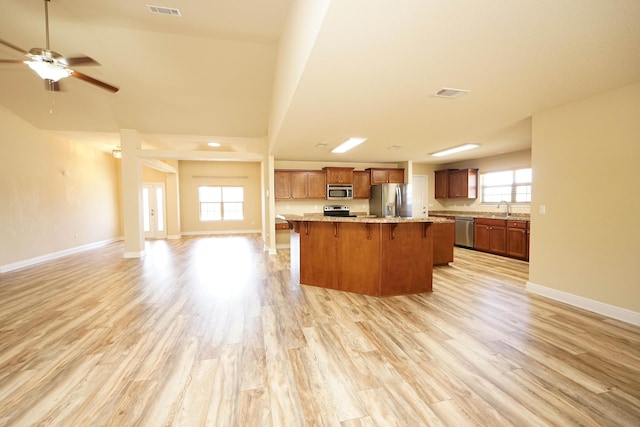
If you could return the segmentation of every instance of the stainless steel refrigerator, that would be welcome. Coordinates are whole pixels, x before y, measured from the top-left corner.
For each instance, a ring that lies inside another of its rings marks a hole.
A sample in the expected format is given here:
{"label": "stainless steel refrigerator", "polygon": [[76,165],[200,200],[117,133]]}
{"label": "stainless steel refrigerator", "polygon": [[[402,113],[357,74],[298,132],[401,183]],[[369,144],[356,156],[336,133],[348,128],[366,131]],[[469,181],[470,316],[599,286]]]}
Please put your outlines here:
{"label": "stainless steel refrigerator", "polygon": [[369,213],[378,217],[412,217],[412,193],[410,184],[379,184],[371,186]]}

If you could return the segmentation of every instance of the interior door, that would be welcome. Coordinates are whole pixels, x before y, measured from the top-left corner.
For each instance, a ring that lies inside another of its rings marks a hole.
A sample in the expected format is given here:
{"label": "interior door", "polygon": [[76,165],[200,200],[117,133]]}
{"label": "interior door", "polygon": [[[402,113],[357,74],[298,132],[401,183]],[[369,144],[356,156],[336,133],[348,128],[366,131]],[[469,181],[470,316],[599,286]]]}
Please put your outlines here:
{"label": "interior door", "polygon": [[145,183],[142,188],[143,208],[143,226],[145,238],[166,238],[166,226],[165,203],[165,190],[164,183]]}
{"label": "interior door", "polygon": [[412,217],[423,218],[428,216],[428,177],[425,175],[412,175],[412,190],[413,194]]}

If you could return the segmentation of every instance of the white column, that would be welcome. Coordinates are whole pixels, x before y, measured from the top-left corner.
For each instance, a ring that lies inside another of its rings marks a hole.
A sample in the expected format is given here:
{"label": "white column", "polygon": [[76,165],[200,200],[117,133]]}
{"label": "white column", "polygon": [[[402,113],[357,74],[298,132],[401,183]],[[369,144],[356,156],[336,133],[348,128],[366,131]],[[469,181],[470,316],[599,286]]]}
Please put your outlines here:
{"label": "white column", "polygon": [[137,131],[130,129],[121,129],[120,134],[120,142],[122,153],[121,165],[122,185],[122,203],[124,227],[124,258],[141,258],[145,253],[142,211],[142,166],[137,154],[141,146],[139,135]]}

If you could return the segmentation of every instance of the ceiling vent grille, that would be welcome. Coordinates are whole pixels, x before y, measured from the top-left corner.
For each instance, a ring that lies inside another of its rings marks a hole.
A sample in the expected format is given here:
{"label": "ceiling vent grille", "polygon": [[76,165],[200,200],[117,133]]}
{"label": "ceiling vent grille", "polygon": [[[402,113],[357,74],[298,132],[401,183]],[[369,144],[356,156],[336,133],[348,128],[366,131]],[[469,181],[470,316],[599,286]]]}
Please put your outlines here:
{"label": "ceiling vent grille", "polygon": [[146,5],[151,13],[165,15],[180,17],[181,17],[181,13],[180,13],[179,9],[152,5]]}
{"label": "ceiling vent grille", "polygon": [[453,99],[457,98],[469,92],[469,90],[458,89],[448,88],[442,88],[435,92],[432,96],[437,97]]}

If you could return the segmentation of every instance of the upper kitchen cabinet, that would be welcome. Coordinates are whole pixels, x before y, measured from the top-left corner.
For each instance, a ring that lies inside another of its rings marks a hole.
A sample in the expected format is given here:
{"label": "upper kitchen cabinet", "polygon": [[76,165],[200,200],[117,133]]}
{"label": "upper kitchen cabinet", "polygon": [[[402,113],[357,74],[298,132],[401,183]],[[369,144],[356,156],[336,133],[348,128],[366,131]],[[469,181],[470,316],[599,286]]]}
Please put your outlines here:
{"label": "upper kitchen cabinet", "polygon": [[478,184],[478,169],[449,169],[445,170],[435,171],[435,198],[464,198],[473,199],[477,198]]}
{"label": "upper kitchen cabinet", "polygon": [[435,171],[435,198],[449,198],[448,187],[448,183],[449,179],[448,176],[450,169],[441,170]]}
{"label": "upper kitchen cabinet", "polygon": [[310,199],[326,199],[326,175],[324,171],[286,170],[276,170],[274,178],[275,200],[293,199],[297,200]]}
{"label": "upper kitchen cabinet", "polygon": [[326,167],[322,169],[326,171],[326,180],[327,184],[354,184],[354,168],[332,167]]}
{"label": "upper kitchen cabinet", "polygon": [[370,187],[371,183],[370,178],[370,173],[367,171],[353,171],[354,191],[354,199],[370,199]]}
{"label": "upper kitchen cabinet", "polygon": [[370,172],[370,185],[389,183],[404,183],[404,169],[400,168],[369,168],[365,170]]}

